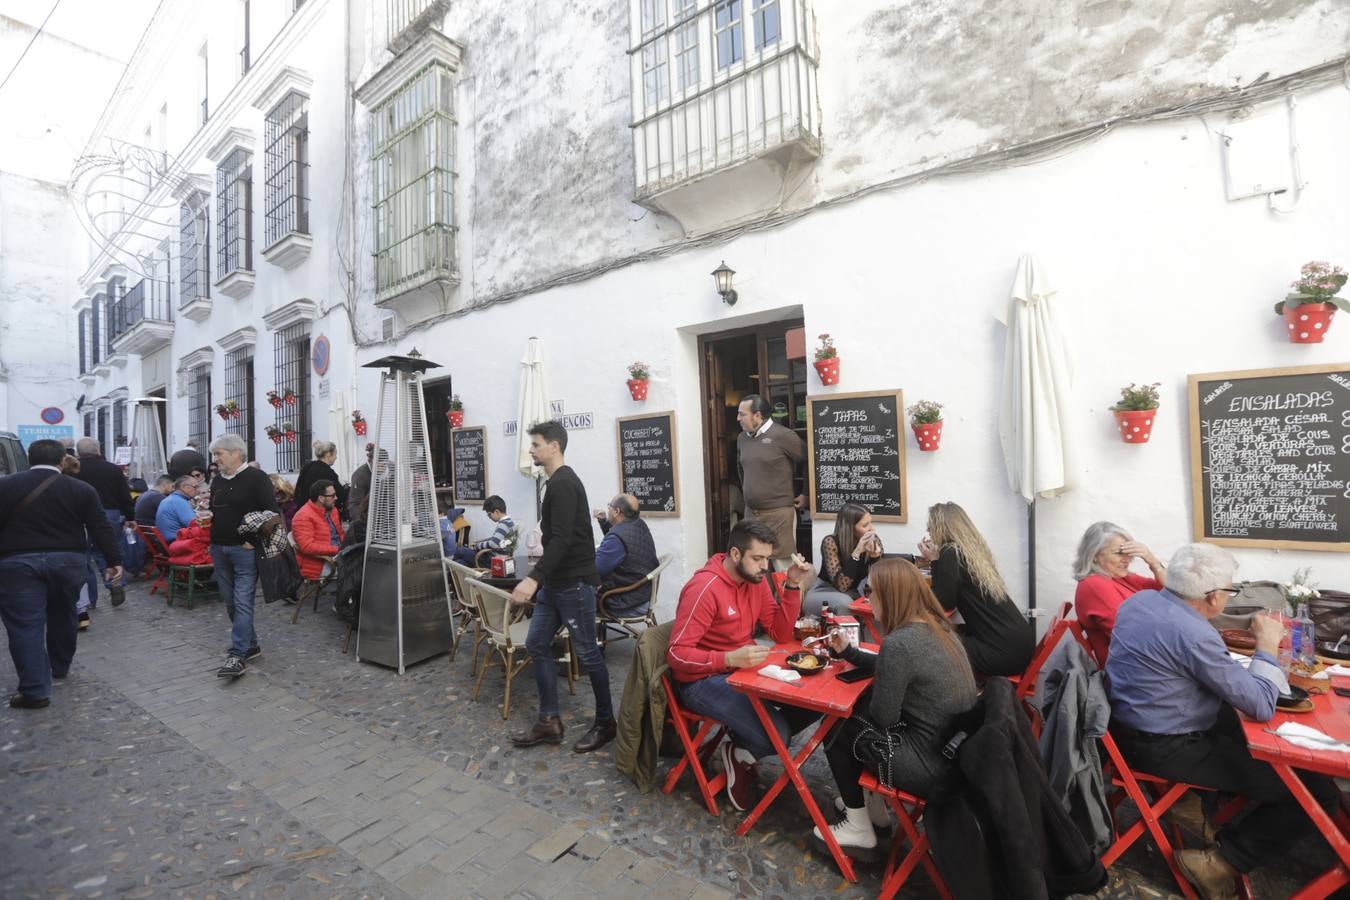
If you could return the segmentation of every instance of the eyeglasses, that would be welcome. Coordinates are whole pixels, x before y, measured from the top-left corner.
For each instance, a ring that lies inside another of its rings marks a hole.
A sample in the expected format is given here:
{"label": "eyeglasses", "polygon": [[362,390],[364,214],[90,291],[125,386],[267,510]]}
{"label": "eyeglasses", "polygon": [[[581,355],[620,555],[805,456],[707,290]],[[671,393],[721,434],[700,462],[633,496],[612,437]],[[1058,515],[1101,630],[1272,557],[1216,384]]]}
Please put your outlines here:
{"label": "eyeglasses", "polygon": [[1236,596],[1241,593],[1242,589],[1233,587],[1226,588],[1215,588],[1212,592],[1222,592],[1227,594],[1230,596]]}
{"label": "eyeglasses", "polygon": [[336,499],[337,495],[334,493],[328,494],[321,495],[323,499]]}

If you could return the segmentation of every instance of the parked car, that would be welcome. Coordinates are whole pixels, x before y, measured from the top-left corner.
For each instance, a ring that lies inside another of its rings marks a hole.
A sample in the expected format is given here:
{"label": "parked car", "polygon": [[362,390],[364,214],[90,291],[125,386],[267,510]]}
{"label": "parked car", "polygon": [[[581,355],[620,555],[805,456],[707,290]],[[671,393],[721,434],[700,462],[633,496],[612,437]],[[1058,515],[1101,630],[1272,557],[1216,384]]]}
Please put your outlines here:
{"label": "parked car", "polygon": [[18,473],[29,469],[27,456],[16,434],[8,431],[0,431],[0,477]]}

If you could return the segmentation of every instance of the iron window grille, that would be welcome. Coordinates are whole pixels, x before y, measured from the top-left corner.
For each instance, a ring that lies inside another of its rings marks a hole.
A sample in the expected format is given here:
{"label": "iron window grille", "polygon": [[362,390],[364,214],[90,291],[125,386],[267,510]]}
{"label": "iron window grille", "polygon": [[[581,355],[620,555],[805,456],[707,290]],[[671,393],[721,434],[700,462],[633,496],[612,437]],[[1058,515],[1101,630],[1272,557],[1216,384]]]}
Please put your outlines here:
{"label": "iron window grille", "polygon": [[217,171],[217,211],[218,246],[217,276],[222,279],[236,271],[252,271],[252,180],[251,155],[246,148],[236,148],[226,158]]}
{"label": "iron window grille", "polygon": [[80,375],[85,375],[88,371],[88,335],[90,314],[88,310],[81,310],[78,315],[78,336],[79,370]]}
{"label": "iron window grille", "polygon": [[256,459],[255,425],[256,419],[253,401],[255,394],[254,359],[251,349],[233,351],[227,354],[225,364],[225,401],[235,401],[238,407],[238,417],[224,427],[224,431],[238,434],[245,441],[248,460]]}
{"label": "iron window grille", "polygon": [[113,448],[129,444],[127,436],[126,423],[126,402],[119,400],[112,403],[112,424]]}
{"label": "iron window grille", "polygon": [[84,436],[89,437],[95,436],[96,428],[95,415],[92,411],[83,415],[83,432]]}
{"label": "iron window grille", "polygon": [[275,333],[275,391],[283,397],[288,389],[294,394],[294,404],[284,402],[275,411],[275,424],[278,429],[288,423],[293,426],[294,435],[285,437],[277,445],[277,470],[285,472],[294,472],[311,459],[312,431],[309,398],[309,375],[310,337],[307,324],[302,322],[289,326]]}
{"label": "iron window grille", "polygon": [[189,441],[198,447],[208,447],[211,440],[212,391],[209,365],[204,364],[193,368],[189,374]]}
{"label": "iron window grille", "polygon": [[373,111],[373,200],[375,227],[375,260],[377,300],[392,296],[417,285],[440,278],[454,279],[456,271],[455,224],[453,212],[455,128],[452,69],[433,61]]}
{"label": "iron window grille", "polygon": [[107,440],[109,419],[107,407],[102,407],[97,410],[97,439],[102,453],[110,457]]}
{"label": "iron window grille", "polygon": [[110,282],[108,290],[108,295],[105,307],[104,333],[105,343],[104,351],[106,359],[111,358],[114,352],[113,344],[116,340],[125,330],[125,303],[127,292],[121,282]]}
{"label": "iron window grille", "polygon": [[210,240],[206,195],[198,192],[180,205],[179,280],[180,294],[179,301],[180,307],[196,300],[210,297],[209,257],[210,253]]}
{"label": "iron window grille", "polygon": [[91,321],[91,366],[96,366],[101,362],[103,342],[102,335],[102,328],[105,311],[106,300],[105,295],[100,294],[95,297],[92,307]]}
{"label": "iron window grille", "polygon": [[307,97],[292,90],[268,114],[265,124],[265,246],[270,246],[292,233],[309,234]]}

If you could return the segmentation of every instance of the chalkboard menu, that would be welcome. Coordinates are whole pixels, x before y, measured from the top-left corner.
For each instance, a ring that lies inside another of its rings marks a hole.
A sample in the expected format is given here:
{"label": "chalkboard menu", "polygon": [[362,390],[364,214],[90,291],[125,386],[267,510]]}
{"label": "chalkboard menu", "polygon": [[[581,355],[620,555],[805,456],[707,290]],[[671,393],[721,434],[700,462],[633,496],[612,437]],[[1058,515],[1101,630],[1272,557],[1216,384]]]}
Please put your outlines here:
{"label": "chalkboard menu", "polygon": [[1194,533],[1197,539],[1223,545],[1312,550],[1350,551],[1350,364],[1190,375],[1189,386]]}
{"label": "chalkboard menu", "polygon": [[455,500],[457,504],[482,504],[487,496],[486,429],[483,425],[451,429],[451,450],[453,465]]}
{"label": "chalkboard menu", "polygon": [[651,516],[675,516],[679,514],[677,464],[674,411],[667,411],[617,419],[617,438],[619,453],[619,473],[622,490],[637,497],[641,513]]}
{"label": "chalkboard menu", "polygon": [[869,508],[875,521],[903,523],[907,521],[907,491],[905,487],[905,444],[902,431],[902,393],[898,389],[890,391],[834,394],[807,398],[808,449],[811,512],[814,518],[832,518],[846,502],[857,502]]}

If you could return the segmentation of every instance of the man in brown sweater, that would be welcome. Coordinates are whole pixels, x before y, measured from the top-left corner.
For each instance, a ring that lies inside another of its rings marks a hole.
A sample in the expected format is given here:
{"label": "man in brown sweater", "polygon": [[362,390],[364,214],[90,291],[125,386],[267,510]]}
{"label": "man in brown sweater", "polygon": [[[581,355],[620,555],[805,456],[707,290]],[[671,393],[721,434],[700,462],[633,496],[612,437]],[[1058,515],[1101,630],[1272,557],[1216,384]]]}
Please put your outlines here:
{"label": "man in brown sweater", "polygon": [[737,419],[743,431],[737,438],[738,465],[747,515],[766,522],[774,531],[777,539],[774,559],[789,559],[796,551],[796,510],[805,507],[805,495],[794,496],[794,475],[805,459],[804,445],[795,432],[769,418],[769,405],[761,396],[752,394],[743,398],[739,405]]}

